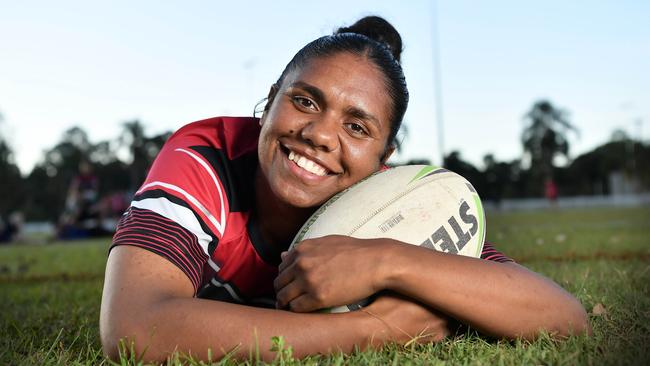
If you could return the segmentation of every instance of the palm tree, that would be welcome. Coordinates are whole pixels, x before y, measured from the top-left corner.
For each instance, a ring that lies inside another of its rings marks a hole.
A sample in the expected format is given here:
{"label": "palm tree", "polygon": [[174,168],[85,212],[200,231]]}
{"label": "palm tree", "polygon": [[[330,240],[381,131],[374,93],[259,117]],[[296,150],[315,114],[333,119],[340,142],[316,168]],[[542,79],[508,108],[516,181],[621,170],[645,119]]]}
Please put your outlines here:
{"label": "palm tree", "polygon": [[523,117],[527,124],[522,134],[521,138],[525,154],[529,156],[531,164],[531,171],[535,175],[543,180],[548,180],[552,179],[553,163],[555,157],[559,155],[568,157],[569,150],[568,133],[571,131],[577,134],[578,132],[577,128],[568,121],[566,110],[555,107],[548,100],[540,100],[535,103],[530,111]]}

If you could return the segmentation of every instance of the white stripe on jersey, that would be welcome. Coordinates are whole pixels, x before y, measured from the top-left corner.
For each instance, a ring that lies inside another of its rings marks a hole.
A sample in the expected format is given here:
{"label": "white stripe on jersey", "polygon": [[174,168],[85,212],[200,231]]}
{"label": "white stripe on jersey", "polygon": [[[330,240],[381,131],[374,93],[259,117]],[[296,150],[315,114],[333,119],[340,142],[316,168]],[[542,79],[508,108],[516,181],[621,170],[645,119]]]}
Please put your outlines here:
{"label": "white stripe on jersey", "polygon": [[211,281],[212,284],[217,287],[221,287],[225,289],[230,295],[233,299],[243,304],[243,300],[238,296],[230,285],[226,283],[222,283],[218,281],[214,278],[212,278]]}
{"label": "white stripe on jersey", "polygon": [[198,242],[205,254],[209,257],[208,244],[212,241],[212,237],[203,230],[194,213],[188,208],[174,203],[163,197],[158,198],[149,198],[138,201],[132,201],[131,206],[144,209],[150,210],[177,223],[194,234],[198,238]]}
{"label": "white stripe on jersey", "polygon": [[220,267],[211,259],[213,258],[209,258],[208,260],[208,264],[212,267],[215,272],[219,272],[220,271]]}
{"label": "white stripe on jersey", "polygon": [[[181,188],[177,186],[167,183],[158,181],[154,181],[143,186],[140,189],[136,194],[138,194],[143,191],[151,187],[160,186],[180,193],[188,200],[200,210],[217,229],[220,235],[223,236],[225,222],[225,215],[221,217],[223,224],[216,220],[216,218],[194,197]],[[223,202],[222,200],[222,216],[223,214]]]}
{"label": "white stripe on jersey", "polygon": [[201,158],[197,155],[190,151],[178,147],[175,151],[183,152],[189,155],[201,165],[204,169],[210,176],[214,184],[217,189],[219,195],[220,215],[221,220],[220,225],[221,229],[218,230],[223,234],[225,228],[226,223],[225,220],[225,210],[224,208],[225,204],[221,188],[219,183],[212,170],[206,162]]}

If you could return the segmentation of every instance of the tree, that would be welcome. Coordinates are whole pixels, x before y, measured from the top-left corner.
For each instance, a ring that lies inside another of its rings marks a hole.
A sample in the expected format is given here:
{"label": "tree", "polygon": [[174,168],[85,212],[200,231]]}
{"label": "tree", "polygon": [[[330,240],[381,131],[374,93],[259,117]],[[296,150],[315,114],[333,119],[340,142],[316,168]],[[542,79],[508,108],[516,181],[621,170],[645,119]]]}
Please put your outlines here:
{"label": "tree", "polygon": [[470,182],[479,194],[481,196],[485,195],[487,191],[485,181],[485,176],[475,167],[470,163],[463,160],[459,151],[453,151],[444,157],[443,164],[445,168],[454,172],[462,176]]}
{"label": "tree", "polygon": [[[24,194],[24,188],[22,184],[22,178],[19,169],[15,163],[13,152],[10,145],[5,139],[0,128],[0,193],[2,197],[0,200],[0,217],[6,216],[20,208]],[[3,122],[3,118],[0,113],[0,127]]]}
{"label": "tree", "polygon": [[147,137],[144,132],[144,127],[140,121],[135,120],[123,123],[123,131],[118,140],[121,147],[127,147],[129,155],[127,162],[129,169],[130,189],[134,191],[140,186],[146,177],[148,170],[164,144],[171,134],[169,131],[152,137]]}
{"label": "tree", "polygon": [[[629,140],[614,140],[599,146],[575,158],[567,168],[557,169],[558,177],[558,183],[563,186],[566,193],[574,195],[612,194],[611,180],[612,173],[620,173],[632,180],[638,181],[641,189],[648,190],[650,186],[650,147],[640,142]],[[638,163],[633,166],[634,161]]]}
{"label": "tree", "polygon": [[530,167],[533,177],[533,184],[538,187],[541,187],[541,183],[545,180],[553,178],[554,159],[558,156],[569,157],[569,147],[568,136],[569,132],[579,133],[577,129],[568,121],[568,111],[553,106],[548,100],[542,100],[535,103],[529,112],[525,115],[524,120],[527,124],[522,134],[521,139],[525,153],[530,160]]}
{"label": "tree", "polygon": [[498,206],[503,197],[505,190],[510,183],[512,175],[510,170],[510,166],[506,163],[501,162],[497,162],[493,154],[486,154],[483,159],[485,169],[483,173],[484,177],[486,191],[482,197],[485,200],[491,200]]}

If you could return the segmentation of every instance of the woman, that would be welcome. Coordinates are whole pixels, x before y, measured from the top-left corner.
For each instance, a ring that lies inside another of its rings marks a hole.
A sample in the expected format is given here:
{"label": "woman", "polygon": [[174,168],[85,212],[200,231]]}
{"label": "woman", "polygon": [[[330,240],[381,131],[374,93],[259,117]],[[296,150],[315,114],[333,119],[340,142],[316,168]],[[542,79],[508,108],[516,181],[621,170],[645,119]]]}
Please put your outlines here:
{"label": "woman", "polygon": [[[362,240],[338,235],[303,241],[293,252],[283,252],[300,226],[318,206],[336,193],[383,167],[393,150],[393,141],[406,109],[408,94],[399,61],[401,39],[393,27],[381,18],[367,17],[352,26],[311,42],[295,55],[270,91],[262,118],[215,118],[186,125],[169,139],[121,222],[114,239],[107,266],[100,324],[104,352],[116,359],[119,339],[134,341],[138,353],[146,349],[145,359],[159,360],[176,350],[207,359],[209,348],[216,358],[232,350],[244,358],[256,347],[266,360],[274,356],[269,350],[271,336],[283,335],[298,356],[379,345],[389,341],[404,343],[419,335],[419,341],[436,341],[448,334],[448,319],[454,318],[489,335],[532,339],[543,329],[560,337],[589,331],[585,311],[575,298],[550,281],[508,260],[490,247],[483,253],[496,261],[450,255],[386,239]],[[381,291],[382,295],[362,311],[340,314],[309,313],[320,308],[348,303]]]}

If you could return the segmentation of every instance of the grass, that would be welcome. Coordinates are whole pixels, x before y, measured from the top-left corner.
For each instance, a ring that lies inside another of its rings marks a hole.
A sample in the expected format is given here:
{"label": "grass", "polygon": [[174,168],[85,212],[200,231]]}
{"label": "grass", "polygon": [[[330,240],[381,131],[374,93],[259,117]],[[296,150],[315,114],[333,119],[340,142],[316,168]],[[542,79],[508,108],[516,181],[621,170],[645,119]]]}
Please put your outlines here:
{"label": "grass", "polygon": [[[590,318],[594,331],[593,337],[579,336],[560,342],[543,337],[531,343],[488,340],[471,332],[436,344],[401,347],[393,345],[380,349],[344,355],[316,356],[298,361],[293,358],[290,346],[283,344],[281,339],[276,340],[276,365],[305,364],[428,364],[473,364],[484,365],[539,364],[650,364],[650,355],[645,351],[650,341],[650,207],[630,209],[604,209],[536,212],[530,213],[488,214],[488,238],[503,251],[524,265],[553,279],[575,295],[591,314]],[[98,317],[108,240],[90,240],[70,243],[56,243],[44,245],[16,245],[0,247],[0,364],[17,365],[81,365],[112,364],[103,358],[98,337]],[[169,364],[202,364],[178,353],[170,359]],[[122,364],[137,364],[137,360],[124,358]],[[252,357],[244,363],[257,364],[256,358]],[[224,359],[223,364],[234,364],[233,359]]]}

